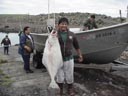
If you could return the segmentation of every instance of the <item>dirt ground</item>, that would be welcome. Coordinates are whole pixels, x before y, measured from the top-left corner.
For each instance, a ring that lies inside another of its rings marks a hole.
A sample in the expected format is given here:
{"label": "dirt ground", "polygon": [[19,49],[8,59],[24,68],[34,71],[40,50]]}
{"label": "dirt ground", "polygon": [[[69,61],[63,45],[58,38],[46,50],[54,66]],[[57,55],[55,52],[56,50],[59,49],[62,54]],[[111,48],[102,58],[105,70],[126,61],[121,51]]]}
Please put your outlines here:
{"label": "dirt ground", "polygon": [[[0,96],[48,96],[48,92],[47,90],[50,80],[50,78],[46,69],[36,69],[31,65],[31,69],[35,70],[34,71],[34,73],[30,74],[26,74],[23,69],[23,64],[20,54],[19,56],[17,49],[19,48],[16,46],[14,46],[10,48],[10,52],[9,55],[4,55],[3,52],[3,48],[0,48],[0,61],[3,63],[0,63]],[[111,72],[105,72],[101,70],[84,69],[76,68],[75,69],[75,74],[74,72],[75,77],[75,81],[74,86],[76,94],[75,96],[128,96],[128,66],[127,64],[123,65],[125,64],[118,65],[120,64],[115,64],[113,68],[115,68],[115,65],[118,70],[119,71],[111,70]],[[65,84],[64,89],[64,96],[68,96],[67,93],[67,87]],[[127,58],[124,59],[126,60],[121,59],[119,60],[123,60],[126,64],[128,62]],[[119,69],[118,67],[119,65]]]}

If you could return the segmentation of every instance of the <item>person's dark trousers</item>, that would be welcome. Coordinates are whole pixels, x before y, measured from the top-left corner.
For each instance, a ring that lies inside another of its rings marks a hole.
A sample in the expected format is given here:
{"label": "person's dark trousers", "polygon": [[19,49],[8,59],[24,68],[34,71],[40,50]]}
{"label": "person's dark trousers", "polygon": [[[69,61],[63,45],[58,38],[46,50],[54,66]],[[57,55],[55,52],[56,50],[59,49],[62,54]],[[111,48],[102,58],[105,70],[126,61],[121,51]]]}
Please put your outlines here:
{"label": "person's dark trousers", "polygon": [[8,54],[9,50],[9,47],[4,47],[4,54]]}
{"label": "person's dark trousers", "polygon": [[25,71],[30,70],[30,63],[29,65],[30,61],[29,63],[30,59],[30,55],[26,55],[22,54],[22,56],[24,63],[24,69],[27,70]]}

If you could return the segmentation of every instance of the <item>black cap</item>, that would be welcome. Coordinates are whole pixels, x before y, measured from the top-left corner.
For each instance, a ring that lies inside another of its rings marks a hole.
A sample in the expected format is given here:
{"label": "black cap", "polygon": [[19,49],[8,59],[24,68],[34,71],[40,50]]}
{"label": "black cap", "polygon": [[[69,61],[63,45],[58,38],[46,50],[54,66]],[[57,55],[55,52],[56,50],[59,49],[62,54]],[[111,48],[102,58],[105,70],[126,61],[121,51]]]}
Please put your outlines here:
{"label": "black cap", "polygon": [[67,18],[63,17],[59,19],[58,24],[58,25],[63,22],[67,22],[65,23],[69,24],[69,22]]}
{"label": "black cap", "polygon": [[95,15],[90,15],[92,16],[90,17],[95,19]]}

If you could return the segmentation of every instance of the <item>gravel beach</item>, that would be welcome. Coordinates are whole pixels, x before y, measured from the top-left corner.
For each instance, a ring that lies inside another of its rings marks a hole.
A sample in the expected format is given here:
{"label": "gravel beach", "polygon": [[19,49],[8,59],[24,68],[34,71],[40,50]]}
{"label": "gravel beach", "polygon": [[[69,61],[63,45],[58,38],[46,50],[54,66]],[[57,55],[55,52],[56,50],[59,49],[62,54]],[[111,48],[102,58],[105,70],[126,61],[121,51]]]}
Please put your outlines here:
{"label": "gravel beach", "polygon": [[[1,60],[5,61],[0,63],[0,96],[49,96],[48,93],[47,88],[49,84],[50,80],[50,78],[46,69],[36,69],[31,65],[31,69],[35,70],[34,71],[34,73],[30,74],[25,73],[25,72],[23,69],[23,62],[21,57],[18,53],[18,46],[11,46],[10,49],[9,55],[4,55],[3,48],[0,48],[0,60],[3,61]],[[74,86],[76,94],[75,96],[128,96],[128,69],[127,67],[128,65],[121,65],[117,64],[113,66],[118,66],[119,71],[112,70],[112,71],[107,73],[100,70],[83,69],[75,68],[75,81]],[[68,96],[67,93],[66,86],[65,84],[64,95],[64,96]],[[126,57],[125,59],[125,63],[127,63],[128,61]],[[120,67],[125,68],[121,70],[120,71]],[[122,60],[124,60],[123,59],[119,59]]]}

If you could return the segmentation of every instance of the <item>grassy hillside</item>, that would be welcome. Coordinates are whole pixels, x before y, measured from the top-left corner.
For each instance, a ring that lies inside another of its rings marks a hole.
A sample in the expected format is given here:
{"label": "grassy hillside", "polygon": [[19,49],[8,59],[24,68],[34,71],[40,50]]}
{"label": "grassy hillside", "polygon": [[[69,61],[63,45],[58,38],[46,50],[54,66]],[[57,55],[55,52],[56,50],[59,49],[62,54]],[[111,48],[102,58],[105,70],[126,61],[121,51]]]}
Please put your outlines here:
{"label": "grassy hillside", "polygon": [[[0,31],[3,32],[18,32],[25,26],[29,26],[31,27],[33,32],[41,32],[45,30],[46,30],[46,21],[48,17],[47,14],[34,15],[22,14],[1,14],[0,17]],[[70,27],[82,27],[83,25],[83,24],[90,15],[90,13],[81,13],[78,12],[74,13],[58,13],[54,14],[57,16],[55,16],[56,18],[56,23],[60,17],[64,17],[63,16],[68,18],[70,23]],[[120,18],[113,18],[109,16],[99,14],[95,14],[96,16],[96,22],[98,26],[99,27],[108,26],[120,23]],[[55,15],[52,14],[50,14],[51,18]],[[123,22],[125,22],[125,18],[123,18]]]}

